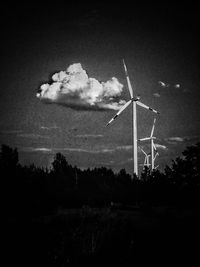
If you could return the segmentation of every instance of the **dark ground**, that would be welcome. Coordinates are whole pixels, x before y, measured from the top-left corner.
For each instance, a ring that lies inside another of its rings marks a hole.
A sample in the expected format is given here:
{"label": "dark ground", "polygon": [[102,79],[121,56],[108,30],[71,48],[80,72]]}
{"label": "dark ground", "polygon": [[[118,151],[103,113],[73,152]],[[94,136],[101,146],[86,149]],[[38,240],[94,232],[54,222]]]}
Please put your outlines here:
{"label": "dark ground", "polygon": [[83,264],[87,266],[131,266],[139,266],[142,264],[158,264],[159,266],[184,263],[188,266],[192,266],[199,261],[198,255],[199,251],[200,233],[199,228],[200,218],[200,214],[199,210],[194,208],[183,209],[179,208],[159,207],[148,209],[130,209],[126,210],[105,208],[106,209],[92,209],[88,207],[84,207],[81,209],[76,209],[62,210],[55,215],[34,219],[22,218],[18,219],[10,218],[6,225],[6,229],[2,230],[4,238],[3,243],[5,261],[4,266],[11,266],[15,265],[24,266],[79,266]]}

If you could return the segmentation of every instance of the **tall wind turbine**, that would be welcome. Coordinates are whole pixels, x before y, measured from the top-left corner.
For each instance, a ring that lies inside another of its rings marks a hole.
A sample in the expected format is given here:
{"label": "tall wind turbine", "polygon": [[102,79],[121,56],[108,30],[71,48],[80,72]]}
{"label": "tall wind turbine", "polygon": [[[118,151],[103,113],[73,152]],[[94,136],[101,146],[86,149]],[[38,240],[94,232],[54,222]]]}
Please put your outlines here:
{"label": "tall wind turbine", "polygon": [[154,143],[154,139],[155,139],[157,138],[153,136],[155,127],[156,118],[154,118],[153,124],[150,136],[145,138],[138,139],[138,141],[145,141],[150,140],[151,148],[151,167],[153,171],[155,168],[155,160],[158,155],[159,155],[157,151],[156,147]]}
{"label": "tall wind turbine", "polygon": [[136,104],[137,104],[142,107],[147,109],[158,114],[159,114],[159,112],[147,106],[139,101],[140,98],[138,97],[134,97],[133,95],[133,91],[129,77],[126,65],[124,60],[123,59],[123,63],[127,81],[129,91],[130,95],[130,100],[127,102],[125,104],[117,113],[107,124],[107,126],[115,120],[130,104],[132,104],[132,108],[133,112],[132,111],[133,117],[132,125],[133,129],[133,154],[134,168],[134,172],[137,176],[138,174],[138,159],[137,140],[137,123]]}

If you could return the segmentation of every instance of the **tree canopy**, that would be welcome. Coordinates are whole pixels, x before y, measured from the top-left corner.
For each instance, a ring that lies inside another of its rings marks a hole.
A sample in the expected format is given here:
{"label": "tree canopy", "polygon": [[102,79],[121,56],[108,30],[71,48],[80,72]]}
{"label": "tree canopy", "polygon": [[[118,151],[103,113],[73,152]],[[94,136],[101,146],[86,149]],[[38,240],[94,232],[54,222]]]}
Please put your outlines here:
{"label": "tree canopy", "polygon": [[6,145],[2,145],[0,155],[0,170],[4,187],[4,195],[8,209],[17,211],[25,209],[35,213],[51,212],[61,207],[80,207],[84,205],[97,206],[108,206],[112,203],[120,203],[134,205],[137,203],[152,205],[168,205],[193,204],[197,205],[200,197],[200,143],[186,148],[183,152],[182,156],[173,160],[171,166],[166,166],[164,173],[158,170],[152,171],[146,167],[139,178],[126,173],[126,169],[122,169],[116,174],[110,169],[104,167],[91,169],[82,170],[75,166],[70,165],[64,155],[60,153],[55,154],[51,169],[37,167],[33,164],[27,166],[23,166],[19,163],[17,148],[13,149]]}

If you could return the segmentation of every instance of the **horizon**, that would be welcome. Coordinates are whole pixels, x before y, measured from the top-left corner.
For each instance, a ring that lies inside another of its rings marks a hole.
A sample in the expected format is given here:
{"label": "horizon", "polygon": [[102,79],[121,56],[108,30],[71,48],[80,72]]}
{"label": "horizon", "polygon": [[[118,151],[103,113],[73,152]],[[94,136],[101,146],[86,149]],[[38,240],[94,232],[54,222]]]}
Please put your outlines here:
{"label": "horizon", "polygon": [[[35,164],[34,162],[30,162],[27,164],[23,163],[20,159],[20,152],[17,147],[11,147],[5,144],[1,144],[1,147],[5,145],[12,149],[14,152],[14,149],[16,149],[18,154],[18,163],[23,167],[29,167],[32,165],[33,165],[37,168],[46,169],[49,171],[51,171],[53,167],[52,163],[53,163],[56,157],[56,155],[60,153],[61,154],[65,157],[67,163],[73,167],[73,168],[77,168],[82,171],[88,170],[88,169],[92,171],[93,170],[96,168],[99,169],[104,168],[112,170],[114,174],[118,174],[121,170],[125,170],[127,174],[128,174],[132,176],[133,175],[133,171],[127,171],[127,169],[122,167],[123,168],[117,168],[115,169],[111,167],[102,165],[84,167],[74,164],[62,153],[58,150],[53,152],[51,151],[52,156],[52,160],[50,164],[47,166],[39,164]],[[186,147],[185,148],[181,153],[182,154],[173,159],[171,159],[171,164],[167,164],[162,166],[164,168],[156,168],[155,171],[157,171],[157,170],[161,173],[165,173],[165,168],[168,167],[172,168],[172,166],[173,162],[177,162],[177,158],[181,158],[182,159],[186,157],[183,154],[188,148],[197,146],[200,142],[198,142]],[[41,152],[45,154],[50,152],[49,150],[43,149],[36,149],[35,153],[37,154]],[[140,164],[138,174],[138,178],[144,170],[143,168],[143,164]],[[149,168],[150,172],[151,170],[151,165]]]}

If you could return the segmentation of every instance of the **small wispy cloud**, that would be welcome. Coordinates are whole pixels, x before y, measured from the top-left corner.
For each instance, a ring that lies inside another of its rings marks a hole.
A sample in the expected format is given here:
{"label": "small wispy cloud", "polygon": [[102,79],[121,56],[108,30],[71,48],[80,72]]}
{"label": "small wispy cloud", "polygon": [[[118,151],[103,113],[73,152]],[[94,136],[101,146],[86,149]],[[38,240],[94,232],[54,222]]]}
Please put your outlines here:
{"label": "small wispy cloud", "polygon": [[155,146],[156,148],[166,150],[168,148],[164,145],[158,144],[155,144]]}
{"label": "small wispy cloud", "polygon": [[43,130],[48,130],[57,129],[61,129],[57,126],[49,126],[51,127],[44,126],[39,127]]}
{"label": "small wispy cloud", "polygon": [[71,152],[76,152],[89,153],[93,154],[106,153],[112,153],[116,150],[114,149],[110,149],[106,148],[100,149],[93,149],[95,150],[90,149],[74,148],[62,148],[64,149],[59,149],[61,150]]}
{"label": "small wispy cloud", "polygon": [[49,153],[54,151],[50,148],[40,147],[23,147],[19,148],[19,151],[24,152],[38,152]]}
{"label": "small wispy cloud", "polygon": [[99,150],[99,153],[111,153],[115,152],[115,149],[103,148],[105,149]]}
{"label": "small wispy cloud", "polygon": [[98,149],[90,149],[74,148],[63,148],[63,151],[76,152],[81,152],[97,154],[102,153],[113,153],[117,151],[128,151],[132,149],[132,146],[131,145],[128,145],[124,146],[118,146],[110,148],[111,147],[105,147]]}
{"label": "small wispy cloud", "polygon": [[79,148],[64,148],[62,149],[58,149],[56,150],[61,150],[71,152],[78,152],[93,153],[98,153],[98,151],[85,149]]}
{"label": "small wispy cloud", "polygon": [[154,93],[153,96],[158,98],[158,97],[162,96],[158,93]]}
{"label": "small wispy cloud", "polygon": [[36,139],[43,138],[47,139],[51,137],[42,135],[39,134],[29,133],[25,133],[23,134],[19,134],[16,136],[26,138]]}
{"label": "small wispy cloud", "polygon": [[175,136],[177,137],[172,137],[164,138],[164,142],[165,141],[170,144],[176,144],[184,142],[191,142],[198,141],[200,140],[200,136],[199,135],[195,135],[193,136],[187,136],[181,137]]}
{"label": "small wispy cloud", "polygon": [[125,145],[123,146],[118,146],[117,145],[116,150],[123,150],[127,151],[133,149],[133,146],[131,145]]}
{"label": "small wispy cloud", "polygon": [[[158,81],[158,85],[159,84],[161,88],[170,88],[181,89],[182,87],[180,83],[172,84],[167,83],[162,81]],[[186,89],[183,89],[183,93],[185,90]]]}
{"label": "small wispy cloud", "polygon": [[76,135],[75,137],[80,138],[100,138],[104,136],[101,134],[78,134],[80,135]]}
{"label": "small wispy cloud", "polygon": [[34,151],[47,152],[52,152],[52,149],[46,148],[35,148]]}
{"label": "small wispy cloud", "polygon": [[117,152],[122,151],[128,151],[132,149],[132,147],[131,145],[128,145],[124,146],[117,146],[113,148],[107,147],[99,148],[95,149],[80,148],[74,147],[56,148],[36,147],[24,147],[20,148],[20,151],[27,152],[48,152],[55,153],[59,152],[62,153],[66,152],[83,153],[95,154],[99,154],[103,153],[104,154]]}
{"label": "small wispy cloud", "polygon": [[185,136],[184,139],[186,141],[194,141],[192,142],[196,141],[200,141],[200,135],[194,135],[192,136]]}
{"label": "small wispy cloud", "polygon": [[111,153],[115,151],[115,149],[109,149],[105,148],[101,149],[93,149],[76,148],[71,147],[63,148],[55,148],[37,147],[22,147],[18,149],[23,152],[41,152],[56,153],[60,152],[61,153],[67,152],[84,153],[96,154],[103,153]]}
{"label": "small wispy cloud", "polygon": [[171,141],[174,142],[172,141],[179,142],[183,142],[184,140],[184,138],[182,137],[171,137],[164,139],[167,141]]}
{"label": "small wispy cloud", "polygon": [[180,84],[176,84],[175,83],[174,88],[180,88],[181,87]]}

